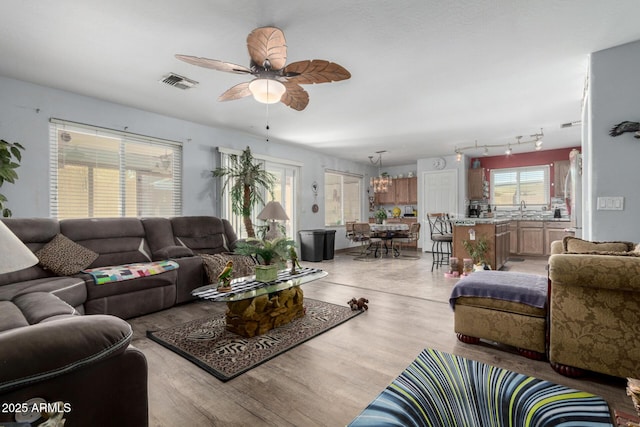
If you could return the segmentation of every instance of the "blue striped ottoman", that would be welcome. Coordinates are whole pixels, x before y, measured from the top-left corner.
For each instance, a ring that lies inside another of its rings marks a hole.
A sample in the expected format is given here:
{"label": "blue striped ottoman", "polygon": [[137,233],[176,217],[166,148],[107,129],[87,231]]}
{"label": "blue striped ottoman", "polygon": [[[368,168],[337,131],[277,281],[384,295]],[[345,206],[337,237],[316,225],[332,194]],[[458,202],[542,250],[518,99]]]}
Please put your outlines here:
{"label": "blue striped ottoman", "polygon": [[499,426],[522,427],[577,426],[581,427],[602,426],[614,426],[607,403],[598,396],[461,357],[426,348],[367,408],[351,422],[348,426],[431,426],[462,427]]}

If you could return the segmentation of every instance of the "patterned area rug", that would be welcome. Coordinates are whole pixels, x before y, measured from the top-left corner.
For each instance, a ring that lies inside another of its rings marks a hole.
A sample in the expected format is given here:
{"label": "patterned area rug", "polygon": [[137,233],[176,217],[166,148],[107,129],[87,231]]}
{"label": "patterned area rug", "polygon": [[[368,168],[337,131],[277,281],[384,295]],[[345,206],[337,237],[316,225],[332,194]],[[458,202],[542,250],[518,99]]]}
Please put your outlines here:
{"label": "patterned area rug", "polygon": [[250,338],[243,337],[226,330],[224,314],[195,320],[160,331],[147,331],[148,337],[189,360],[223,381],[227,381],[348,320],[363,312],[352,311],[348,305],[342,306],[307,298],[303,301],[307,314],[302,318],[296,319],[290,323],[272,330],[265,334]]}
{"label": "patterned area rug", "polygon": [[420,425],[439,426],[507,426],[540,427],[560,426],[567,427],[613,427],[611,415],[606,401],[595,395],[472,360],[431,349],[425,349],[408,368],[385,389],[365,410],[350,423],[348,427],[379,426],[415,426]]}

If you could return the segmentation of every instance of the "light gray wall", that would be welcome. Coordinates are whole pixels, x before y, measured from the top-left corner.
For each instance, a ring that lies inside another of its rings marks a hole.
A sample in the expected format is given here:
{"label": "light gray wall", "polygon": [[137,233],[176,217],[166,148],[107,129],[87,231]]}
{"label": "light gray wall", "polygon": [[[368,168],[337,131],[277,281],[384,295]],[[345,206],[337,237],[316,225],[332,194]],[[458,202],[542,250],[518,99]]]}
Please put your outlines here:
{"label": "light gray wall", "polygon": [[[49,217],[49,118],[56,118],[108,128],[127,131],[143,135],[183,142],[183,215],[220,215],[220,200],[210,173],[217,165],[216,147],[223,146],[241,150],[249,145],[254,153],[302,162],[298,207],[299,219],[297,229],[315,229],[324,228],[324,170],[329,169],[363,175],[368,184],[369,175],[377,171],[365,162],[357,163],[272,140],[269,144],[263,139],[240,133],[227,131],[152,113],[97,99],[7,78],[0,77],[0,137],[8,141],[21,143],[26,147],[21,165],[17,170],[19,178],[15,185],[6,183],[0,190],[9,200],[7,205],[13,212],[14,217]],[[311,187],[314,181],[319,184],[318,202],[320,209],[318,213],[312,213],[311,209],[314,199]],[[338,235],[345,235],[343,230],[336,233],[336,248],[344,247],[345,242]],[[365,218],[369,209],[364,197],[362,209]]]}
{"label": "light gray wall", "polygon": [[[640,202],[638,166],[640,159],[640,140],[633,137],[633,132],[614,137],[607,135],[612,126],[626,120],[635,122],[640,120],[640,41],[597,52],[591,55],[589,86],[589,114],[587,138],[584,144],[587,155],[585,165],[587,185],[585,216],[585,224],[588,228],[584,234],[585,238],[596,241],[609,240],[627,240],[636,242],[640,241],[640,228],[638,224],[638,214],[640,210]],[[596,210],[597,196],[624,196],[624,211]]]}

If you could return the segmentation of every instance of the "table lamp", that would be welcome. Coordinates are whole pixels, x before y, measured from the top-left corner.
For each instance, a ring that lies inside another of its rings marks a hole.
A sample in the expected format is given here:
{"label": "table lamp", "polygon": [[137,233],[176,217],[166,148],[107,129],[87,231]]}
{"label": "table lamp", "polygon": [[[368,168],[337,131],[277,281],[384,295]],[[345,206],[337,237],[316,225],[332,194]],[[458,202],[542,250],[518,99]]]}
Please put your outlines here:
{"label": "table lamp", "polygon": [[38,262],[38,258],[31,251],[1,220],[0,222],[0,246],[1,250],[0,263],[0,274],[8,273],[24,269],[33,266]]}
{"label": "table lamp", "polygon": [[285,221],[289,219],[286,213],[280,203],[276,201],[270,201],[259,214],[256,218],[267,221],[269,224],[269,228],[265,236],[265,240],[273,240],[279,237],[282,237],[282,234],[279,229],[276,223],[277,220]]}

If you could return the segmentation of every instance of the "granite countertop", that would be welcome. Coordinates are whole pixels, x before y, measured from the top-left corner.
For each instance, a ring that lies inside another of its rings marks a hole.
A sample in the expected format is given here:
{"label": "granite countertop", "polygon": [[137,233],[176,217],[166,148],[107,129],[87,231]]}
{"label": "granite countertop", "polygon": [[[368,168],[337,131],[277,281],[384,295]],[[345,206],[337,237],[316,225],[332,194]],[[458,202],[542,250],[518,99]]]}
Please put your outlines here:
{"label": "granite countertop", "polygon": [[511,221],[511,219],[505,218],[482,218],[470,217],[461,218],[453,219],[452,223],[455,227],[456,225],[461,226],[471,226],[477,224],[497,224],[506,223]]}
{"label": "granite countertop", "polygon": [[540,216],[525,216],[521,217],[503,217],[483,218],[469,217],[459,218],[452,220],[453,225],[462,225],[487,224],[499,224],[507,222],[516,221],[532,221],[555,222],[570,222],[570,218],[547,218]]}

